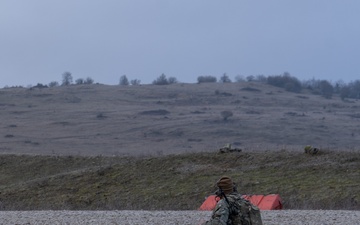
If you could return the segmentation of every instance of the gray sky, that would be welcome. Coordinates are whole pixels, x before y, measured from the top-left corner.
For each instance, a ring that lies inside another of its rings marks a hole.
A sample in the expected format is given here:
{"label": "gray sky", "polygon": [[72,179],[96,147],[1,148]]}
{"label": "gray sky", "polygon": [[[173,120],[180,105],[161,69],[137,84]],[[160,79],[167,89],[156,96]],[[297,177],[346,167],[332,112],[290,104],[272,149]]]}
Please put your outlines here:
{"label": "gray sky", "polygon": [[325,79],[331,81],[337,81],[341,79],[346,82],[360,79],[360,0],[228,0],[224,1],[204,0],[0,0],[0,86],[47,84],[53,80],[61,83],[62,75],[65,71],[71,72],[74,79],[90,77],[100,83],[117,85],[121,75],[127,75],[128,79],[140,79],[142,84],[150,83],[163,73],[167,76],[175,77],[182,82],[196,83],[198,75],[210,75],[219,77],[225,72],[232,80],[237,75],[278,75],[286,71],[301,80],[312,79]]}

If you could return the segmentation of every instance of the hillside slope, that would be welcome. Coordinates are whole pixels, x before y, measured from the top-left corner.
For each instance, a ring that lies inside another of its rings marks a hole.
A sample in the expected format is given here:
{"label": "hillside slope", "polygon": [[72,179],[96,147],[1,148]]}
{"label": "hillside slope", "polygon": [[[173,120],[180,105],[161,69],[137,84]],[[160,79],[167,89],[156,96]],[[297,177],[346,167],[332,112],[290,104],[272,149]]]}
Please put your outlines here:
{"label": "hillside slope", "polygon": [[[181,84],[162,86],[147,85],[141,86],[118,86],[90,85],[35,89],[10,88],[0,90],[0,210],[68,209],[73,210],[112,209],[186,210],[198,208],[205,197],[214,191],[214,183],[222,174],[230,175],[237,183],[241,194],[264,194],[279,193],[284,200],[285,207],[289,209],[359,209],[359,192],[358,178],[360,167],[359,102],[342,101],[337,97],[330,99],[308,93],[291,93],[265,84],[244,82],[227,84]],[[229,142],[243,151],[222,154],[217,150]],[[321,149],[317,155],[304,154],[304,145],[313,145]],[[230,116],[225,121],[223,111],[227,111]]]}
{"label": "hillside slope", "polygon": [[[360,144],[359,112],[360,102],[342,101],[336,96],[331,99],[326,99],[320,96],[311,94],[305,90],[301,93],[291,93],[278,88],[259,83],[244,82],[224,84],[217,83],[129,86],[83,85],[38,89],[12,88],[0,90],[0,152],[5,153],[60,155],[163,155],[176,153],[214,151],[228,143],[239,148],[250,150],[294,149],[298,150],[307,144],[329,149],[357,149]],[[225,121],[221,111],[230,111],[233,115]]]}
{"label": "hillside slope", "polygon": [[127,209],[136,210],[144,209],[151,210],[194,210],[200,207],[206,196],[212,194],[216,190],[215,183],[222,175],[231,176],[242,194],[281,194],[285,209],[359,209],[360,193],[359,179],[360,161],[360,152],[335,152],[324,150],[315,155],[311,155],[300,152],[282,150],[276,151],[217,153],[198,153],[170,155],[159,157],[124,157],[40,156],[0,155],[0,210],[57,210],[61,209],[74,210],[111,210],[116,209],[123,210]]}

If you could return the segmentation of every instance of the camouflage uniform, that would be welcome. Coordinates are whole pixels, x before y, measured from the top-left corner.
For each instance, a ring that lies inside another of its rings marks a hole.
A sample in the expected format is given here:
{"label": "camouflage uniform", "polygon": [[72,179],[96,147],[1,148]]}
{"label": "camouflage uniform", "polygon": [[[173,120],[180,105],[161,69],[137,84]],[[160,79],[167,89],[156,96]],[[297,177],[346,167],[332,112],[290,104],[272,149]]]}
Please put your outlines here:
{"label": "camouflage uniform", "polygon": [[[238,215],[240,212],[241,214],[240,209],[236,209],[232,206],[234,206],[236,201],[247,201],[242,198],[240,194],[236,192],[233,192],[233,193],[226,195],[227,201],[224,197],[218,202],[212,214],[211,219],[203,224],[204,225],[228,225],[239,224],[243,224],[240,220]],[[228,204],[227,200],[228,200],[230,204]],[[247,220],[247,217],[243,219]]]}
{"label": "camouflage uniform", "polygon": [[214,209],[210,220],[202,224],[204,225],[262,225],[262,221],[260,211],[257,207],[253,205],[248,201],[242,198],[242,196],[237,192],[236,187],[230,177],[224,176],[218,180],[216,185],[219,189],[216,194],[222,197],[221,200],[219,200]]}

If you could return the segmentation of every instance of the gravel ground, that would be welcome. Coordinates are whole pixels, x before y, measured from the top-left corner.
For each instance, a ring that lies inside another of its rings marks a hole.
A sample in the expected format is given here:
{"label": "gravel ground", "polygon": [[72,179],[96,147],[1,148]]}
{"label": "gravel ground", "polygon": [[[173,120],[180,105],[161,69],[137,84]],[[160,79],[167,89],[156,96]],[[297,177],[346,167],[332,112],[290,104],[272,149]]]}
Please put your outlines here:
{"label": "gravel ground", "polygon": [[[15,224],[19,225],[46,224],[86,224],[141,225],[148,224],[171,225],[197,225],[209,218],[212,213],[208,211],[0,211],[0,224]],[[320,210],[311,211],[309,210],[283,210],[279,211],[261,211],[264,225],[275,225],[283,224],[290,225],[294,224],[319,225],[325,225],[336,224],[349,225],[360,224],[360,211],[346,211],[338,210],[334,211]]]}

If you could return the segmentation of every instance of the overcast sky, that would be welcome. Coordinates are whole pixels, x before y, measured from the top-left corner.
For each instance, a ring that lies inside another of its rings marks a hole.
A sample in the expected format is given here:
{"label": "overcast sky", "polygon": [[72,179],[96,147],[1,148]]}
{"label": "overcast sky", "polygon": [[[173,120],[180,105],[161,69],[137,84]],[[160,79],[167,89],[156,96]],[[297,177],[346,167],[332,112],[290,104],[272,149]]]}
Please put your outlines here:
{"label": "overcast sky", "polygon": [[195,83],[198,76],[209,75],[219,77],[225,73],[232,79],[238,75],[278,75],[287,72],[301,80],[314,79],[324,79],[335,82],[341,79],[346,82],[360,79],[360,0],[354,0],[154,0],[0,0],[0,86],[47,84],[52,81],[61,82],[64,71],[71,72],[74,79],[90,77],[99,83],[117,85],[122,75],[126,75],[129,80],[140,79],[142,84],[150,83],[163,73],[168,77],[175,77],[181,82]]}

